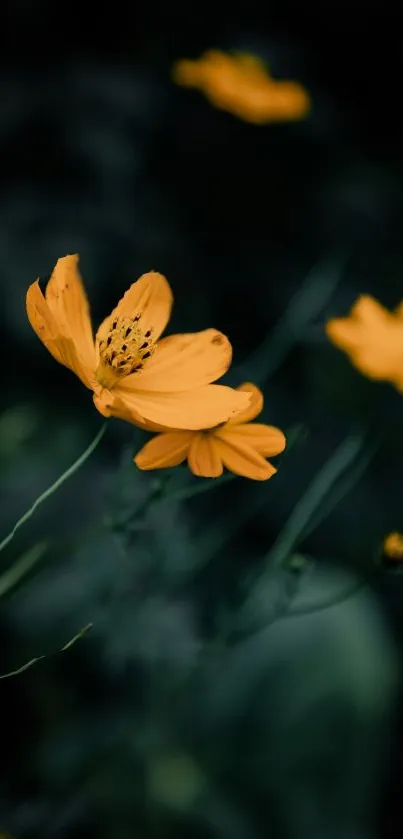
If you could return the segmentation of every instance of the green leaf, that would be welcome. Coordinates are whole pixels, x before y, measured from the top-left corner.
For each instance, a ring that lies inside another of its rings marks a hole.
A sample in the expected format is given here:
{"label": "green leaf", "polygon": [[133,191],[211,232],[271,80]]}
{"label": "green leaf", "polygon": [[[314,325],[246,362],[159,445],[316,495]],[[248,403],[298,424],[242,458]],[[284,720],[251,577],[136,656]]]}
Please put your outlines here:
{"label": "green leaf", "polygon": [[[265,557],[263,570],[257,577],[240,613],[240,625],[254,624],[259,616],[267,613],[267,593],[271,582],[278,578],[280,568],[284,576],[284,586],[280,599],[282,612],[289,608],[284,593],[287,585],[288,570],[285,570],[285,563],[307,534],[311,532],[316,524],[330,514],[340,500],[355,484],[365,469],[379,444],[379,439],[367,444],[368,429],[358,429],[347,436],[317,473],[296,505],[274,544]],[[348,473],[343,483],[339,485],[338,480],[347,472]],[[333,486],[336,490],[331,493]]]}
{"label": "green leaf", "polygon": [[342,277],[346,261],[345,255],[337,254],[324,260],[314,266],[291,299],[282,316],[271,333],[266,338],[258,349],[250,355],[241,370],[236,371],[241,378],[248,379],[253,371],[253,381],[257,384],[263,384],[282,363],[291,349],[304,335],[308,326],[315,321],[329,301]]}
{"label": "green leaf", "polygon": [[25,552],[14,562],[12,566],[0,575],[0,598],[7,593],[29,572],[44,555],[49,545],[45,542],[39,542]]}

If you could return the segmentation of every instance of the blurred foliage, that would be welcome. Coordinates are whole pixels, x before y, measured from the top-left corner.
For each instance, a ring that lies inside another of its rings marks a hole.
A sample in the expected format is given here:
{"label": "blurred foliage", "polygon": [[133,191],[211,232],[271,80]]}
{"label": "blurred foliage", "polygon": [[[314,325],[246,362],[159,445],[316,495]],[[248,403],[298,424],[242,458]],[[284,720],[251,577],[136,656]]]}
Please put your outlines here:
{"label": "blurred foliage", "polygon": [[[345,314],[360,291],[373,294],[390,308],[402,300],[402,131],[399,101],[402,73],[400,21],[392,4],[269,5],[233,3],[230,16],[216,4],[99,6],[88,30],[82,8],[72,3],[52,36],[56,6],[34,0],[5,6],[2,59],[0,245],[4,343],[0,416],[1,540],[33,503],[84,451],[102,424],[76,377],[55,363],[31,331],[23,309],[27,286],[39,275],[45,279],[59,256],[78,250],[97,324],[132,280],[153,268],[167,274],[176,295],[170,332],[216,327],[230,336],[235,358],[227,382],[256,381],[265,391],[264,421],[284,429],[290,441],[274,478],[262,486],[229,475],[212,482],[194,479],[185,467],[158,473],[138,473],[131,459],[145,438],[141,431],[114,420],[91,458],[33,513],[0,556],[0,675],[30,667],[0,683],[3,728],[0,791],[0,830],[14,839],[168,837],[206,839],[325,839],[400,839],[402,600],[402,577],[381,560],[385,535],[402,529],[403,399],[390,387],[365,380],[326,339],[322,325],[329,317]],[[269,64],[274,77],[298,80],[310,93],[313,112],[300,124],[252,126],[214,108],[196,92],[171,84],[172,63],[182,57],[196,58],[209,47],[257,54]]]}

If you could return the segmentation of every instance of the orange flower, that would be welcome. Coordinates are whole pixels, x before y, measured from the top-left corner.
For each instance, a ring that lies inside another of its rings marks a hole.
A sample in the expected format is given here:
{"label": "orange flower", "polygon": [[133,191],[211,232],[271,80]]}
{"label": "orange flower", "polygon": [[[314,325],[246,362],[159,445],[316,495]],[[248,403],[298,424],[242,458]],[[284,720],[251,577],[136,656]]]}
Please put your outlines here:
{"label": "orange flower", "polygon": [[220,426],[201,431],[185,430],[166,430],[158,428],[163,432],[153,437],[134,458],[136,465],[143,470],[149,470],[177,466],[187,459],[189,467],[194,474],[201,477],[218,477],[222,474],[224,466],[233,473],[256,480],[266,480],[273,476],[277,470],[265,458],[279,454],[284,450],[286,443],[284,434],[278,429],[272,426],[249,422],[261,413],[263,406],[263,395],[257,387],[250,383],[244,383],[236,390],[251,394],[250,404],[233,419]]}
{"label": "orange flower", "polygon": [[385,537],[383,544],[383,551],[385,555],[391,559],[396,560],[403,560],[403,535],[398,532],[392,532]]}
{"label": "orange flower", "polygon": [[27,314],[33,329],[55,359],[72,370],[93,393],[94,404],[105,417],[114,416],[139,425],[162,423],[167,427],[199,429],[228,420],[248,405],[249,397],[225,386],[211,384],[225,373],[231,362],[232,349],[228,340],[221,332],[211,329],[192,334],[173,335],[158,341],[169,320],[172,304],[172,292],[164,276],[156,272],[149,272],[133,283],[116,307],[100,326],[94,341],[86,295],[78,269],[78,255],[70,255],[58,260],[43,296],[38,280],[31,285],[27,294]]}
{"label": "orange flower", "polygon": [[183,86],[200,89],[215,107],[228,111],[243,120],[256,124],[297,120],[306,116],[310,108],[309,95],[299,83],[291,81],[279,81],[272,79],[264,62],[256,56],[245,54],[228,54],[215,50],[206,51],[198,60],[179,60],[174,65],[172,73],[174,81]]}
{"label": "orange flower", "polygon": [[388,381],[403,392],[403,304],[399,305],[394,312],[387,311],[376,299],[369,296],[363,295],[356,301],[348,317],[332,319],[327,323],[326,328],[327,335],[334,344],[348,354],[351,362],[366,376],[372,379]]}

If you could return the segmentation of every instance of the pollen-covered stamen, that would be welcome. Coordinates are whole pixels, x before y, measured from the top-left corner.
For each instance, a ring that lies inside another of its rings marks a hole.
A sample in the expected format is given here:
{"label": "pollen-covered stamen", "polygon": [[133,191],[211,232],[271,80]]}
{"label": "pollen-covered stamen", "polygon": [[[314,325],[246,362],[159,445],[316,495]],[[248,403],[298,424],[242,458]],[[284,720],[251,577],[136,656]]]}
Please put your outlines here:
{"label": "pollen-covered stamen", "polygon": [[140,325],[142,314],[138,314],[131,318],[127,317],[114,318],[108,335],[99,342],[99,355],[100,361],[97,373],[97,379],[104,387],[111,387],[120,378],[142,370],[145,362],[153,354],[155,347],[152,337],[152,329],[143,332]]}

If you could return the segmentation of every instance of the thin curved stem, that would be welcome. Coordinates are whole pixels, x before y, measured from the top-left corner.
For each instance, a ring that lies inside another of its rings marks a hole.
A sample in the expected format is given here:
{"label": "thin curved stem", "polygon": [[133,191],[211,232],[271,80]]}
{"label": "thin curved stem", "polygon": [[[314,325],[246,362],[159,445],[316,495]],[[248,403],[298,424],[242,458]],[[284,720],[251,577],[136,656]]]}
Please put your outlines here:
{"label": "thin curved stem", "polygon": [[33,514],[39,505],[53,494],[67,480],[82,466],[95,449],[105,433],[107,423],[104,423],[94,439],[85,451],[54,483],[37,498],[29,510],[19,519],[10,533],[4,538],[0,544],[0,552],[9,544],[19,529]]}
{"label": "thin curved stem", "polygon": [[[48,657],[48,655],[43,654],[34,658],[33,658],[15,670],[0,675],[0,680],[16,676],[21,674],[27,670],[32,666]],[[93,628],[93,623],[91,622],[84,627],[71,639],[60,648],[57,652],[63,652],[67,651],[79,640],[85,636]]]}

